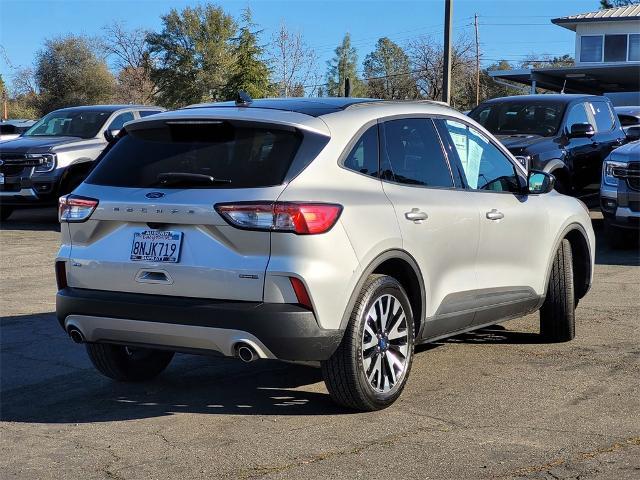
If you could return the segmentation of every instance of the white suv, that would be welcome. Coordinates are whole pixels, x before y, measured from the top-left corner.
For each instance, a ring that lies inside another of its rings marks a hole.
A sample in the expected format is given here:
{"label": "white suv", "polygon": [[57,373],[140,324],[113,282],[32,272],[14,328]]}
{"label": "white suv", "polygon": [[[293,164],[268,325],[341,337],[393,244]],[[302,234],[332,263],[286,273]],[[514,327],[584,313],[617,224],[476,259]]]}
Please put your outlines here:
{"label": "white suv", "polygon": [[169,363],[174,352],[217,353],[250,361],[257,358],[320,362],[330,395],[343,406],[372,411],[390,405],[401,393],[409,375],[415,345],[458,334],[540,310],[541,333],[551,341],[565,341],[574,338],[574,308],[591,286],[594,255],[594,235],[586,208],[577,200],[554,192],[552,175],[528,171],[484,128],[453,109],[434,102],[397,102],[347,98],[259,100],[198,105],[129,123],[89,177],[71,195],[61,198],[62,244],[56,263],[58,287],[56,316],[75,342],[84,342],[96,369],[116,380],[146,380],[159,374]]}

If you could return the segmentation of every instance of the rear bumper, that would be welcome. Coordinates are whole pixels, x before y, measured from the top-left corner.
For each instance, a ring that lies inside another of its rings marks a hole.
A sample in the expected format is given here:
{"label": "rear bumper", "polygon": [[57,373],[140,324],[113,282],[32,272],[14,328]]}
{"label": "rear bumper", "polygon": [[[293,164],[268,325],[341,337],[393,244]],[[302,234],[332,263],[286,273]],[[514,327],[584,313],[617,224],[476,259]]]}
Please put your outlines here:
{"label": "rear bumper", "polygon": [[66,329],[71,325],[80,329],[88,342],[136,344],[186,351],[214,351],[228,356],[233,355],[234,344],[240,341],[246,341],[254,344],[261,357],[300,361],[315,361],[328,359],[339,345],[343,332],[339,330],[325,330],[320,328],[313,313],[297,305],[270,303],[240,302],[127,293],[80,289],[68,287],[59,291],[56,297],[56,313],[61,326]]}

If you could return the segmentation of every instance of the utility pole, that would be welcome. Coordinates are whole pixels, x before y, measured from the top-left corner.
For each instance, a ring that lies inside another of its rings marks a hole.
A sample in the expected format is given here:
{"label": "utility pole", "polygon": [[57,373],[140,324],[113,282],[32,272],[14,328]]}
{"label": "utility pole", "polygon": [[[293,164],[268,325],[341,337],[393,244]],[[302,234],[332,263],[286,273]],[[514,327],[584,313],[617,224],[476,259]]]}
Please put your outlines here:
{"label": "utility pole", "polygon": [[475,105],[477,106],[479,104],[480,90],[480,60],[479,45],[478,22],[478,17],[477,12],[474,16],[475,35],[476,51],[476,100]]}
{"label": "utility pole", "polygon": [[450,103],[451,67],[452,54],[451,49],[452,12],[452,6],[453,0],[445,0],[444,38],[444,55],[443,82],[442,101],[448,104]]}
{"label": "utility pole", "polygon": [[6,89],[3,88],[2,95],[3,112],[2,116],[2,120],[7,120],[8,118],[8,104],[7,100],[8,98]]}
{"label": "utility pole", "polygon": [[344,87],[344,96],[349,98],[351,89],[350,85],[350,81],[349,77],[347,77],[345,78]]}

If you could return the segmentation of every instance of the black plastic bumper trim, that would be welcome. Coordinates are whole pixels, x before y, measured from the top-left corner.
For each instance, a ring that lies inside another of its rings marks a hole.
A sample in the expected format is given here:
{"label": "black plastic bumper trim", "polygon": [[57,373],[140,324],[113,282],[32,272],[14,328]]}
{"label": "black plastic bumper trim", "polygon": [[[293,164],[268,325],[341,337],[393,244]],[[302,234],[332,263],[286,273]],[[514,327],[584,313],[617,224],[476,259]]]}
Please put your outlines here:
{"label": "black plastic bumper trim", "polygon": [[343,330],[326,330],[319,327],[313,312],[294,304],[230,301],[91,290],[68,287],[58,291],[56,298],[56,313],[61,326],[69,315],[82,315],[117,318],[150,322],[165,323],[217,328],[227,328],[245,331],[255,336],[279,359],[285,360],[308,361],[326,360],[333,354],[341,341],[343,334]]}

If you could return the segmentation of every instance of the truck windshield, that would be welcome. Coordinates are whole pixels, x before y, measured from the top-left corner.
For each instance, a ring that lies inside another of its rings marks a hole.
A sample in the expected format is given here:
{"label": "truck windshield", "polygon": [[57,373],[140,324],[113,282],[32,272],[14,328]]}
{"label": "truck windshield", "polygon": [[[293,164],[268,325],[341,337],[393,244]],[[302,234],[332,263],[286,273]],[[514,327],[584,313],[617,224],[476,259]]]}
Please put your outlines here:
{"label": "truck windshield", "polygon": [[486,128],[495,135],[532,134],[544,136],[551,136],[556,134],[560,126],[566,104],[558,102],[534,102],[510,101],[508,102],[493,103],[481,105],[472,111],[469,116]]}
{"label": "truck windshield", "polygon": [[36,136],[52,136],[56,137],[67,136],[85,138],[91,138],[96,136],[105,122],[110,116],[110,112],[98,111],[54,111],[42,118],[23,134],[23,136],[31,137]]}

